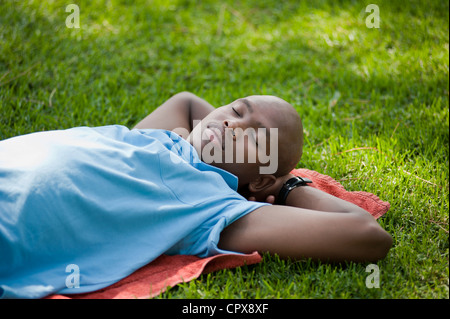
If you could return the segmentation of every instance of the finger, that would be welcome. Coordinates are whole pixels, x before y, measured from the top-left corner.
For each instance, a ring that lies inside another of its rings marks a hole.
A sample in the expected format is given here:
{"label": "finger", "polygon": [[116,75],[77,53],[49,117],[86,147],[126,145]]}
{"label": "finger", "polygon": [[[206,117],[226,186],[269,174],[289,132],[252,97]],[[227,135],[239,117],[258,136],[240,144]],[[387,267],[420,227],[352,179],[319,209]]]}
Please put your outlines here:
{"label": "finger", "polygon": [[274,195],[270,195],[266,198],[266,202],[272,204],[274,204],[275,200],[275,196]]}
{"label": "finger", "polygon": [[256,201],[256,198],[252,196],[247,199],[250,201]]}

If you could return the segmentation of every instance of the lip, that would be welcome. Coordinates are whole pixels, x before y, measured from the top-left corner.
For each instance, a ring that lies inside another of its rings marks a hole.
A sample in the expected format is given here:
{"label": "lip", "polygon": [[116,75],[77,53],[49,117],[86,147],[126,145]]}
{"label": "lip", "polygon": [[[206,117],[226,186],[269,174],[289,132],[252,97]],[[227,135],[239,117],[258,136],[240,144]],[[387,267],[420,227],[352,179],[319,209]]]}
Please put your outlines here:
{"label": "lip", "polygon": [[217,144],[221,146],[222,146],[222,140],[223,142],[222,134],[218,134],[219,132],[222,133],[220,129],[216,127],[209,127],[209,126],[204,130],[203,135],[203,139]]}

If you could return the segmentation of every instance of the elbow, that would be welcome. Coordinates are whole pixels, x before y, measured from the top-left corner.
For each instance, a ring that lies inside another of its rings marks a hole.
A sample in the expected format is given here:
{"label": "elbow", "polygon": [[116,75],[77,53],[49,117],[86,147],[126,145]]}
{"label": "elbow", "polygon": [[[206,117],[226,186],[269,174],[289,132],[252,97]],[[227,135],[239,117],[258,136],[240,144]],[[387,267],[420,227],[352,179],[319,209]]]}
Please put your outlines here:
{"label": "elbow", "polygon": [[378,259],[384,259],[390,250],[393,244],[393,239],[391,235],[387,232],[384,230],[381,231],[383,232],[382,239],[380,245],[381,249],[380,258]]}
{"label": "elbow", "polygon": [[387,255],[392,246],[393,242],[392,236],[387,232],[380,226],[375,222],[368,226],[368,229],[366,229],[366,240],[365,257],[366,261],[374,262],[380,260],[384,259]]}
{"label": "elbow", "polygon": [[183,107],[187,105],[188,105],[195,95],[191,93],[186,91],[184,91],[177,93],[170,97],[169,101],[175,101],[175,104],[179,106],[182,105]]}
{"label": "elbow", "polygon": [[197,97],[196,95],[190,92],[186,91],[183,91],[178,93],[171,97],[173,98],[187,100],[189,100]]}

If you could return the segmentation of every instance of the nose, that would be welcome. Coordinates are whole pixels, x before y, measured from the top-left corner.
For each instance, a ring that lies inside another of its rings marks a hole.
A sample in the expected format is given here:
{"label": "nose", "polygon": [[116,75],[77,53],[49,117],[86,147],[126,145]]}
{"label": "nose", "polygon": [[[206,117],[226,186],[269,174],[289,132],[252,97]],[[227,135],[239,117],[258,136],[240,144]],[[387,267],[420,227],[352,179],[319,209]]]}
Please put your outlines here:
{"label": "nose", "polygon": [[233,129],[238,127],[239,125],[240,124],[236,122],[238,121],[232,120],[224,120],[223,123],[224,127],[227,128],[233,128]]}

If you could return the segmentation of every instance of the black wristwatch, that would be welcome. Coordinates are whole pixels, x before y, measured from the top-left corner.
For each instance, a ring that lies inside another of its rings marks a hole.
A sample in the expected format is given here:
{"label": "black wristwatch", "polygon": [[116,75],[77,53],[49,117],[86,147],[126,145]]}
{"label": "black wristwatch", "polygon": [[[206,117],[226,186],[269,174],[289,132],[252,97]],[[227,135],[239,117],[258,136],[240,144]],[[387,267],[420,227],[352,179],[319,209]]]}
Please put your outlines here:
{"label": "black wristwatch", "polygon": [[301,177],[293,177],[284,183],[279,193],[278,198],[276,204],[281,205],[285,205],[285,202],[288,195],[290,191],[297,187],[302,186],[306,186],[308,182],[309,183],[313,182],[307,178]]}

